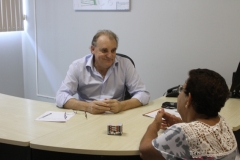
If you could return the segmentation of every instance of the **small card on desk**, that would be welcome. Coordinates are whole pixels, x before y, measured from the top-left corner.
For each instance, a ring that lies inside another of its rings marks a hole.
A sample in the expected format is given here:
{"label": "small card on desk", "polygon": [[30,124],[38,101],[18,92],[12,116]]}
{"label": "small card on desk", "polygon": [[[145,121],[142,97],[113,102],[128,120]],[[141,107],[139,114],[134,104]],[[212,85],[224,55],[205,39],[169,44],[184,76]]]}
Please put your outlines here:
{"label": "small card on desk", "polygon": [[107,134],[110,135],[122,135],[123,131],[123,124],[121,123],[117,125],[108,124],[107,127]]}

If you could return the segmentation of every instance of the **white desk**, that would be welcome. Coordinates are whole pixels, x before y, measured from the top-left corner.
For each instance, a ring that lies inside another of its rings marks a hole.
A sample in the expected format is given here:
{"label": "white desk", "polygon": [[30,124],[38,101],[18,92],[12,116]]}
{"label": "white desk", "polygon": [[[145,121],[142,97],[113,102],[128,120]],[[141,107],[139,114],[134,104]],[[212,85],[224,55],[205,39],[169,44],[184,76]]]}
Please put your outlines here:
{"label": "white desk", "polygon": [[[24,157],[21,158],[25,157],[29,157],[30,147],[30,141],[40,137],[46,135],[59,129],[72,126],[76,124],[81,118],[80,116],[75,116],[65,123],[44,122],[36,121],[35,119],[46,111],[64,111],[56,107],[55,104],[25,99],[11,96],[2,94],[0,94],[0,144],[1,148],[5,149],[6,151],[1,150],[0,159],[5,159],[6,156],[9,160],[11,156],[18,155],[18,153]],[[84,113],[82,113],[82,119],[84,119]],[[10,147],[11,151],[8,151]],[[18,159],[21,159],[19,156]]]}
{"label": "white desk", "polygon": [[228,124],[232,127],[233,131],[236,131],[240,129],[240,99],[230,98],[225,104],[225,105],[221,110],[220,115],[224,117]]}
{"label": "white desk", "polygon": [[[36,139],[31,141],[30,147],[36,149],[44,150],[61,152],[82,154],[99,155],[139,155],[138,149],[140,141],[148,126],[153,120],[152,118],[146,117],[141,114],[143,114],[150,111],[161,107],[162,102],[166,101],[166,98],[161,98],[152,102],[148,105],[115,114],[95,115],[88,114],[88,119],[83,121],[78,122],[78,125],[59,130],[58,131]],[[119,123],[123,123],[123,136],[111,135],[107,135],[107,125],[110,123],[115,124]]]}
{"label": "white desk", "polygon": [[[140,141],[148,126],[153,120],[152,118],[142,116],[142,114],[161,107],[161,104],[166,101],[176,102],[176,98],[171,98],[161,97],[151,102],[146,106],[141,107],[116,114],[108,115],[89,115],[87,120],[83,122],[77,122],[80,124],[75,126],[62,129],[42,137],[32,140],[30,146],[35,149],[46,150],[51,151],[71,153],[97,155],[139,155],[139,145]],[[240,112],[240,99],[230,99],[226,104],[225,108],[220,113],[226,120],[234,130],[240,129],[240,120],[238,115]],[[116,124],[120,122],[123,123],[123,132],[124,132],[122,136],[117,136],[107,135],[107,125],[110,121]]]}
{"label": "white desk", "polygon": [[[9,144],[21,146],[30,146],[30,141],[55,131],[61,128],[70,127],[68,126],[76,125],[81,118],[76,116],[75,116],[65,123],[49,122],[44,122],[36,121],[35,119],[46,111],[68,111],[61,109],[57,108],[55,104],[51,103],[37,101],[31,100],[0,94],[0,143],[4,143]],[[85,121],[84,113],[82,113],[82,117]]]}
{"label": "white desk", "polygon": [[[56,107],[55,104],[31,100],[0,94],[0,144],[8,144],[14,146],[26,147],[38,150],[53,151],[65,153],[71,153],[93,155],[117,155],[124,156],[139,155],[138,149],[140,141],[148,126],[154,119],[141,115],[145,113],[160,108],[162,103],[166,101],[176,102],[176,98],[171,98],[161,97],[151,102],[146,106],[141,107],[125,111],[117,114],[95,115],[88,114],[88,119],[85,119],[84,112],[78,111],[80,112],[65,123],[45,122],[36,121],[35,119],[46,111],[64,111]],[[240,99],[229,99],[220,113],[235,131],[239,132],[240,126]],[[107,124],[111,123],[116,124],[120,122],[123,123],[123,135],[119,136],[107,135]],[[11,149],[10,153],[14,154]]]}

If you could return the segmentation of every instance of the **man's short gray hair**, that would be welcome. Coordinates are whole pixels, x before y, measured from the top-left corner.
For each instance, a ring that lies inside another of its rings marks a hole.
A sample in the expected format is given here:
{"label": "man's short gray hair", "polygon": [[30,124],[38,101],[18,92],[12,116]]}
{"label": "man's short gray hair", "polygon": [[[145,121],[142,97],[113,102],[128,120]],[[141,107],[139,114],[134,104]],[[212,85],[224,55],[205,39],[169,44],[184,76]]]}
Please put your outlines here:
{"label": "man's short gray hair", "polygon": [[98,38],[102,35],[104,35],[108,36],[110,40],[115,40],[118,48],[118,36],[113,32],[109,30],[99,30],[95,35],[92,40],[92,44],[91,45],[95,47],[96,47]]}

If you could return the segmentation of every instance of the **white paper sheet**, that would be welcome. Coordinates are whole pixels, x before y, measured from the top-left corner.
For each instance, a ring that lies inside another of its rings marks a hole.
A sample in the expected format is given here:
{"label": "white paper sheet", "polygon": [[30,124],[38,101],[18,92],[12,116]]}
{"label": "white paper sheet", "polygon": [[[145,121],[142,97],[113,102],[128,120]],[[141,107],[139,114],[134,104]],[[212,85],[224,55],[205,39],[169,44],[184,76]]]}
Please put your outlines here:
{"label": "white paper sheet", "polygon": [[[164,109],[164,111],[174,115],[177,117],[181,118],[180,114],[177,112],[177,109]],[[154,111],[143,115],[148,116],[154,118],[156,118],[154,117],[158,114],[156,113],[160,110],[156,110]]]}
{"label": "white paper sheet", "polygon": [[38,118],[35,119],[38,121],[44,121],[59,122],[65,122],[71,118],[71,117],[75,115],[75,113],[73,112],[60,112],[52,111],[48,111],[46,112],[38,117]]}

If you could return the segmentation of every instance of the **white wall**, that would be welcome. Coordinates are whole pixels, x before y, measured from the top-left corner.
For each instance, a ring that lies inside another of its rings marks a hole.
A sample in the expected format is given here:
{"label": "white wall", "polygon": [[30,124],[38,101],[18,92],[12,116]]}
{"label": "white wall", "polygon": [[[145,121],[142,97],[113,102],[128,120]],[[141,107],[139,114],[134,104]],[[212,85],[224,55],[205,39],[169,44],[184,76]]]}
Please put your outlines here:
{"label": "white wall", "polygon": [[[240,60],[240,34],[239,30],[240,26],[240,1],[232,0],[198,0],[194,1],[190,0],[153,0],[149,1],[143,0],[131,0],[131,10],[127,12],[97,11],[73,11],[73,0],[36,0],[38,56],[38,81],[39,93],[48,97],[54,97],[57,90],[66,73],[69,65],[72,61],[89,53],[89,48],[92,37],[99,29],[109,29],[117,33],[120,39],[118,52],[126,54],[133,58],[138,72],[142,78],[151,94],[151,99],[159,98],[168,88],[181,84],[187,79],[187,73],[190,69],[197,68],[208,68],[219,72],[226,80],[229,85],[231,84],[232,72],[235,71]],[[26,98],[55,102],[54,100],[42,97],[36,96],[36,71],[34,45],[35,40],[34,15],[34,1],[27,0],[27,4],[28,28],[23,39],[24,87]]]}
{"label": "white wall", "polygon": [[23,70],[22,51],[22,39],[21,32],[10,32],[6,33],[4,32],[0,32],[0,93],[11,95],[13,96],[24,97],[23,78]]}
{"label": "white wall", "polygon": [[24,88],[25,98],[38,100],[45,101],[54,102],[54,100],[37,96],[36,87],[36,63],[35,44],[35,20],[34,11],[35,9],[34,0],[25,0],[26,2],[26,10],[27,20],[25,32],[24,32],[22,40],[23,46],[22,53],[23,51],[23,60],[24,80]]}

